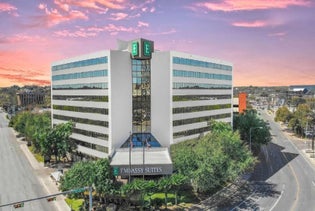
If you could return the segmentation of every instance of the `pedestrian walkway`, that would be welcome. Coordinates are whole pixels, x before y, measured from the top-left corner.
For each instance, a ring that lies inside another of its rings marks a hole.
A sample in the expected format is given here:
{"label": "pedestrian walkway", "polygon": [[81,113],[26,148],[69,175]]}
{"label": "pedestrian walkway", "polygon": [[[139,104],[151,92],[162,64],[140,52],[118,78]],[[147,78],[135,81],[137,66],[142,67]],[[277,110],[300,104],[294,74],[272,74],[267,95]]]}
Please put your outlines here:
{"label": "pedestrian walkway", "polygon": [[[36,174],[47,195],[55,194],[60,192],[58,189],[58,184],[50,177],[51,173],[56,170],[46,167],[45,168],[43,163],[39,163],[35,158],[28,148],[26,142],[17,139],[20,145],[21,150],[22,150]],[[63,211],[71,210],[70,208],[65,201],[65,196],[61,195],[56,196],[56,201],[50,203],[54,203],[56,210]]]}
{"label": "pedestrian walkway", "polygon": [[[278,123],[282,129],[284,133],[291,142],[293,145],[300,153],[311,166],[315,171],[315,158],[310,156],[315,155],[315,153],[310,153],[311,145],[311,140],[306,138],[302,138],[298,137],[292,132],[287,128],[287,126],[281,123]],[[274,118],[274,114],[272,114],[268,113],[268,114]]]}
{"label": "pedestrian walkway", "polygon": [[284,131],[284,133],[300,153],[314,169],[315,171],[315,158],[313,157],[315,154],[311,149],[311,144],[312,140],[307,138],[303,138],[297,137],[294,133],[289,131],[286,126],[282,125],[281,126],[281,127]]}

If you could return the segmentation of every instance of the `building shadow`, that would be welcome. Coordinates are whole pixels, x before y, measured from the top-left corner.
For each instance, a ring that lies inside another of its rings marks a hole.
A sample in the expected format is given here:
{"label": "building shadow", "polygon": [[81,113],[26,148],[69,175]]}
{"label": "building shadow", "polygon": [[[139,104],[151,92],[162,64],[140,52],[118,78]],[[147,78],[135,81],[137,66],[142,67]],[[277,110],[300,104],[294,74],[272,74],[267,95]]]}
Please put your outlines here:
{"label": "building shadow", "polygon": [[258,162],[255,167],[251,177],[249,181],[265,181],[271,177],[275,174],[281,169],[298,156],[299,154],[283,151],[286,149],[285,148],[277,144],[273,143],[270,143],[266,146],[262,147],[258,157]]}

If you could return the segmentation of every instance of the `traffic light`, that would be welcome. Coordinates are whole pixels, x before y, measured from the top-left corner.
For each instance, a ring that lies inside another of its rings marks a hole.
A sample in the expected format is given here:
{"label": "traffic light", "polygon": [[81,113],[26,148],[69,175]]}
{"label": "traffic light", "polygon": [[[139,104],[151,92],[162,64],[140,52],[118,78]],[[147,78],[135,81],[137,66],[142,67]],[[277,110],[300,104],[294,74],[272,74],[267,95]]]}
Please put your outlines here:
{"label": "traffic light", "polygon": [[56,201],[56,197],[49,197],[51,198],[47,198],[48,203],[49,202],[54,201]]}
{"label": "traffic light", "polygon": [[18,208],[24,207],[24,202],[22,202],[20,203],[14,204],[13,206],[15,209]]}

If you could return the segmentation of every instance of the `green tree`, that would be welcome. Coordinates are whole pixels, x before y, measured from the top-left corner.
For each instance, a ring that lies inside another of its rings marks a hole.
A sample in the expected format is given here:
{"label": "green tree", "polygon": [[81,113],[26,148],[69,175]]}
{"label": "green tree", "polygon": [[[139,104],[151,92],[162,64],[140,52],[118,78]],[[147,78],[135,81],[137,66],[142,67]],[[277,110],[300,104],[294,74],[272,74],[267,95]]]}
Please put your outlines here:
{"label": "green tree", "polygon": [[85,187],[94,185],[96,174],[97,168],[96,170],[96,165],[94,165],[94,161],[79,161],[74,164],[69,170],[65,172],[64,176],[61,179],[59,188],[63,191]]}
{"label": "green tree", "polygon": [[304,135],[304,131],[309,123],[310,122],[309,117],[311,115],[312,111],[309,106],[308,104],[300,104],[294,112],[293,111],[293,116],[289,122],[288,126],[293,130],[296,134],[301,136]]}
{"label": "green tree", "polygon": [[114,182],[114,177],[112,169],[111,171],[110,163],[108,159],[99,159],[94,163],[95,167],[95,176],[94,183],[95,189],[98,195],[106,200],[106,196],[113,195],[115,194],[115,190],[119,189],[114,185],[118,185]]}
{"label": "green tree", "polygon": [[40,152],[41,150],[41,143],[45,141],[46,135],[51,129],[51,113],[49,112],[44,112],[44,113],[36,115],[36,116],[33,123],[31,128],[28,130],[33,132],[31,134],[32,145],[34,146],[35,152]]}
{"label": "green tree", "polygon": [[40,152],[41,150],[41,142],[42,142],[46,139],[46,135],[51,129],[51,125],[50,112],[37,113],[33,113],[29,111],[24,111],[19,113],[10,120],[10,126],[14,126],[12,127],[18,132],[25,137],[28,142],[32,142],[35,152]]}
{"label": "green tree", "polygon": [[[206,192],[213,192],[224,186],[227,182],[234,181],[237,177],[251,168],[255,162],[255,158],[251,154],[247,148],[243,145],[237,132],[233,132],[231,128],[228,124],[213,122],[211,124],[212,132],[201,138],[187,141],[171,146],[172,159],[174,163],[175,171],[187,177],[196,191],[205,193]],[[171,183],[167,184],[165,180],[166,185],[171,186]]]}
{"label": "green tree", "polygon": [[58,124],[47,133],[45,138],[43,142],[41,142],[41,146],[42,154],[49,157],[52,155],[54,155],[57,163],[60,159],[60,157],[65,157],[67,153],[71,153],[72,152],[76,149],[76,145],[74,141],[71,139],[69,139],[69,137],[72,132],[72,130],[74,125],[71,121],[66,123]]}
{"label": "green tree", "polygon": [[195,156],[195,152],[194,147],[196,146],[197,142],[196,140],[186,140],[188,141],[178,143],[178,144],[171,145],[171,155],[173,162],[174,167],[177,172],[184,175],[189,177],[193,177],[193,173],[198,169],[198,165],[195,161],[194,159],[196,155]]}
{"label": "green tree", "polygon": [[[251,144],[253,151],[257,153],[259,150],[261,145],[268,144],[271,140],[271,138],[270,129],[266,122],[265,123],[262,119],[258,118],[257,113],[255,110],[246,110],[245,112],[239,115],[235,115],[233,118],[233,128],[235,131],[239,131],[241,139],[249,144],[251,140]],[[251,133],[251,128],[256,131]]]}
{"label": "green tree", "polygon": [[[69,170],[65,172],[64,176],[60,179],[60,186],[59,188],[63,191],[85,187],[90,186],[94,187],[97,195],[101,198],[105,199],[106,203],[106,197],[115,194],[114,191],[117,187],[115,186],[114,177],[107,158],[103,158],[96,161],[80,161],[75,163]],[[76,194],[72,196],[77,196]]]}
{"label": "green tree", "polygon": [[292,114],[286,106],[282,106],[284,107],[280,107],[276,112],[275,121],[279,122],[277,121],[285,122],[283,123],[289,122],[292,117]]}
{"label": "green tree", "polygon": [[31,118],[31,113],[26,111],[20,113],[11,119],[12,123],[9,125],[13,125],[13,128],[22,135],[24,136],[26,133],[26,126],[27,120]]}

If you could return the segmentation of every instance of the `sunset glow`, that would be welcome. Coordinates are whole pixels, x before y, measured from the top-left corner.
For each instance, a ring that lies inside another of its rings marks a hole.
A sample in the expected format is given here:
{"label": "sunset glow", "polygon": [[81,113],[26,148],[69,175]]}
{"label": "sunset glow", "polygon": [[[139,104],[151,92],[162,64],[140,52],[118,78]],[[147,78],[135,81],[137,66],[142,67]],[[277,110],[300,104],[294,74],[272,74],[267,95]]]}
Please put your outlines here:
{"label": "sunset glow", "polygon": [[233,63],[234,69],[234,86],[276,86],[298,84],[315,84],[315,18],[314,14],[315,4],[310,0],[279,0],[275,1],[263,0],[221,0],[217,1],[203,0],[172,0],[168,1],[152,0],[56,0],[52,1],[28,0],[27,4],[22,0],[3,0],[0,4],[0,87],[5,87],[13,85],[50,85],[50,66],[53,61],[101,50],[116,49],[116,40],[129,40],[141,37],[154,41],[156,50],[174,50],[227,61]]}

